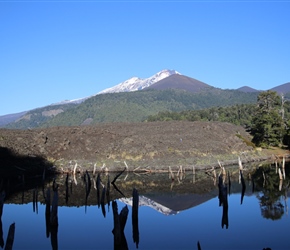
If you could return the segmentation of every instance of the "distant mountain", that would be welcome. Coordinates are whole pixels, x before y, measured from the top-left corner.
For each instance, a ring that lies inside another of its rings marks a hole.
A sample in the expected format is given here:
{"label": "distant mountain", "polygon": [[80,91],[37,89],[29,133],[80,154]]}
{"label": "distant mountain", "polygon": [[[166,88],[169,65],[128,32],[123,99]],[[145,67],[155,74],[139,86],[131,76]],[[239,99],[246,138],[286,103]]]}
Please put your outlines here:
{"label": "distant mountain", "polygon": [[[205,83],[190,77],[182,75],[176,71],[165,69],[148,78],[142,79],[137,77],[133,77],[113,87],[104,90],[91,96],[72,100],[67,100],[44,107],[21,113],[4,116],[0,116],[0,127],[17,128],[23,129],[28,128],[55,126],[85,125],[103,122],[137,122],[145,120],[150,116],[165,111],[177,111],[202,109],[217,106],[227,106],[239,104],[255,103],[259,91],[247,86],[242,87],[237,90],[225,90],[211,86]],[[280,92],[290,92],[290,82],[271,89]]]}
{"label": "distant mountain", "polygon": [[290,82],[283,84],[275,87],[269,90],[275,91],[280,94],[282,93],[285,94],[289,92],[290,92]]}
{"label": "distant mountain", "polygon": [[[115,122],[138,122],[145,121],[149,116],[157,114],[159,112],[192,110],[220,106],[230,106],[236,104],[256,103],[257,93],[245,93],[235,90],[223,90],[212,87],[208,87],[197,93],[176,89],[157,90],[153,89],[145,89],[140,91],[117,93],[112,93],[97,95],[88,99],[80,104],[76,106],[58,114],[45,122],[38,125],[43,127],[62,126],[69,126],[90,125],[98,123]],[[31,121],[31,127],[38,123],[37,120]]]}
{"label": "distant mountain", "polygon": [[[99,94],[111,93],[128,92],[134,91],[141,90],[169,76],[175,74],[181,74],[174,70],[165,69],[161,71],[148,78],[142,79],[137,77],[133,77],[115,86],[111,87],[91,96],[76,99],[72,100],[66,100],[62,101],[43,107],[36,107],[35,109],[28,111],[30,113],[32,113],[34,117],[38,116],[37,121],[42,116],[44,118],[41,123],[45,122],[51,118],[56,115],[57,112],[61,112],[66,109],[65,107],[61,108],[57,107],[62,105],[71,104],[79,104],[90,98]],[[31,115],[23,116],[27,111],[15,114],[11,114],[3,116],[0,116],[0,127],[4,127],[6,125],[10,123],[18,122],[18,119],[22,119],[21,123],[23,124],[21,127],[25,126],[24,124],[30,124],[34,123],[31,118]],[[38,111],[44,109],[47,111],[50,110],[52,115],[45,115],[37,114]],[[40,122],[35,122],[38,124]],[[33,111],[36,110],[36,112]],[[14,125],[11,126],[14,127]]]}
{"label": "distant mountain", "polygon": [[178,74],[174,74],[167,77],[157,82],[148,87],[149,88],[158,90],[173,89],[179,89],[195,93],[199,92],[203,89],[211,86],[207,84],[197,80],[183,75]]}
{"label": "distant mountain", "polygon": [[236,90],[240,90],[239,91],[248,93],[255,92],[259,92],[259,90],[257,90],[248,86],[244,86],[239,88]]}
{"label": "distant mountain", "polygon": [[6,115],[2,116],[0,116],[0,127],[2,127],[10,123],[15,121],[23,116],[27,113],[27,111],[23,111],[23,112],[11,114]]}
{"label": "distant mountain", "polygon": [[174,70],[163,70],[148,78],[142,79],[137,77],[133,77],[113,87],[104,90],[98,93],[99,94],[111,93],[128,92],[136,91],[141,90],[148,87],[157,82],[172,75],[179,74],[181,74]]}

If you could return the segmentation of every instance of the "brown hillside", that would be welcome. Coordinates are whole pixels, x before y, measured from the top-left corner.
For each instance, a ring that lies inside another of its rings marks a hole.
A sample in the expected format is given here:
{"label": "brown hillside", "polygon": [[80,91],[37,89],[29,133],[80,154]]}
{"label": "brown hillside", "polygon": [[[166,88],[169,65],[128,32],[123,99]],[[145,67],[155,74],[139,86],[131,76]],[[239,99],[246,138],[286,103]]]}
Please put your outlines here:
{"label": "brown hillside", "polygon": [[161,80],[147,88],[151,88],[159,90],[170,89],[178,89],[185,90],[191,92],[198,92],[207,87],[211,86],[207,84],[192,78],[182,75],[175,74]]}
{"label": "brown hillside", "polygon": [[[197,165],[217,163],[217,159],[223,162],[230,160],[237,164],[238,155],[245,161],[250,161],[253,157],[257,157],[256,152],[253,148],[245,143],[246,140],[250,140],[250,136],[242,127],[227,123],[215,122],[153,122],[155,123],[102,124],[95,126],[65,127],[56,127],[44,129],[22,130],[16,130],[0,129],[0,148],[8,148],[20,155],[31,156],[40,156],[51,161],[56,165],[62,163],[64,168],[70,166],[69,162],[74,163],[75,160],[84,165],[92,167],[96,161],[99,167],[104,163],[110,168],[116,165],[123,168],[125,160],[130,167],[145,166],[152,166],[157,168],[162,166],[168,169],[168,165],[175,166],[179,164],[192,166],[193,164]],[[261,159],[261,154],[257,156]]]}

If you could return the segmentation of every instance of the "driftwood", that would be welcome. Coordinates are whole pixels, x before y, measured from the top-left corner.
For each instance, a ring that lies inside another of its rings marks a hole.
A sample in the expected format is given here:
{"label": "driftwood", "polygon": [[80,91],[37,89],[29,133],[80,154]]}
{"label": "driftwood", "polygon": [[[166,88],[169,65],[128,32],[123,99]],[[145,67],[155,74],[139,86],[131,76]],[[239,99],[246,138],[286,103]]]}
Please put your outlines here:
{"label": "driftwood", "polygon": [[7,250],[12,250],[13,246],[15,231],[15,223],[12,223],[9,228],[8,235],[7,234],[6,244],[4,249]]}
{"label": "driftwood", "polygon": [[136,242],[136,248],[138,248],[139,242],[139,233],[138,220],[138,216],[139,200],[139,196],[138,192],[134,187],[132,195],[133,196],[132,213],[132,220],[133,236],[133,240],[135,244]]}

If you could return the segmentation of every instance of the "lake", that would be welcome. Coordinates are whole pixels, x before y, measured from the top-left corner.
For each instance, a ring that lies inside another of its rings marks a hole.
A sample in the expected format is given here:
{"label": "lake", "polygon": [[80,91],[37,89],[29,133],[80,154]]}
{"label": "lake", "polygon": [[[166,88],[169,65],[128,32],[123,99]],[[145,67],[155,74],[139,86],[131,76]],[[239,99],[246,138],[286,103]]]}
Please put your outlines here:
{"label": "lake", "polygon": [[[93,174],[61,175],[47,179],[43,183],[41,178],[32,180],[27,177],[19,177],[19,182],[10,182],[6,179],[2,180],[2,187],[6,192],[6,198],[3,207],[2,221],[0,231],[1,245],[4,249],[10,225],[15,222],[15,231],[13,245],[13,249],[191,249],[198,249],[198,241],[201,249],[290,249],[290,239],[289,234],[290,224],[288,212],[288,191],[289,183],[288,164],[286,164],[285,179],[280,181],[279,174],[279,167],[274,164],[267,164],[263,166],[246,166],[241,177],[238,166],[226,167],[223,179],[218,177],[221,169],[204,171],[181,172],[172,174],[166,173],[122,173],[115,181],[113,186],[111,183],[118,173],[100,174],[98,182],[98,176]],[[58,224],[50,228],[47,213],[48,188],[51,196],[49,200],[53,203],[53,186],[58,186],[58,203],[57,214]],[[121,217],[113,215],[113,206],[120,213],[122,209],[126,212],[126,205],[128,209],[127,219],[125,226],[117,243],[113,231],[116,218],[121,221]],[[137,189],[139,201],[137,209],[132,207],[132,195],[133,189]]]}

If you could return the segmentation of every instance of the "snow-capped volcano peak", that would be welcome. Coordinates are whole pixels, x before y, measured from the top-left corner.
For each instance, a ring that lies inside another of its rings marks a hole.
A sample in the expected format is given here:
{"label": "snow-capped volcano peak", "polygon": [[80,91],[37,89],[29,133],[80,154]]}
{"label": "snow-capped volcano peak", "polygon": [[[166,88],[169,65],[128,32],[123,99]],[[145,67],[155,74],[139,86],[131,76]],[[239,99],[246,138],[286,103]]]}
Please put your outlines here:
{"label": "snow-capped volcano peak", "polygon": [[176,74],[180,74],[180,73],[174,70],[163,70],[159,72],[148,78],[142,79],[137,77],[133,77],[113,87],[104,90],[98,93],[99,94],[109,93],[124,92],[129,92],[134,91],[141,90],[171,75]]}

